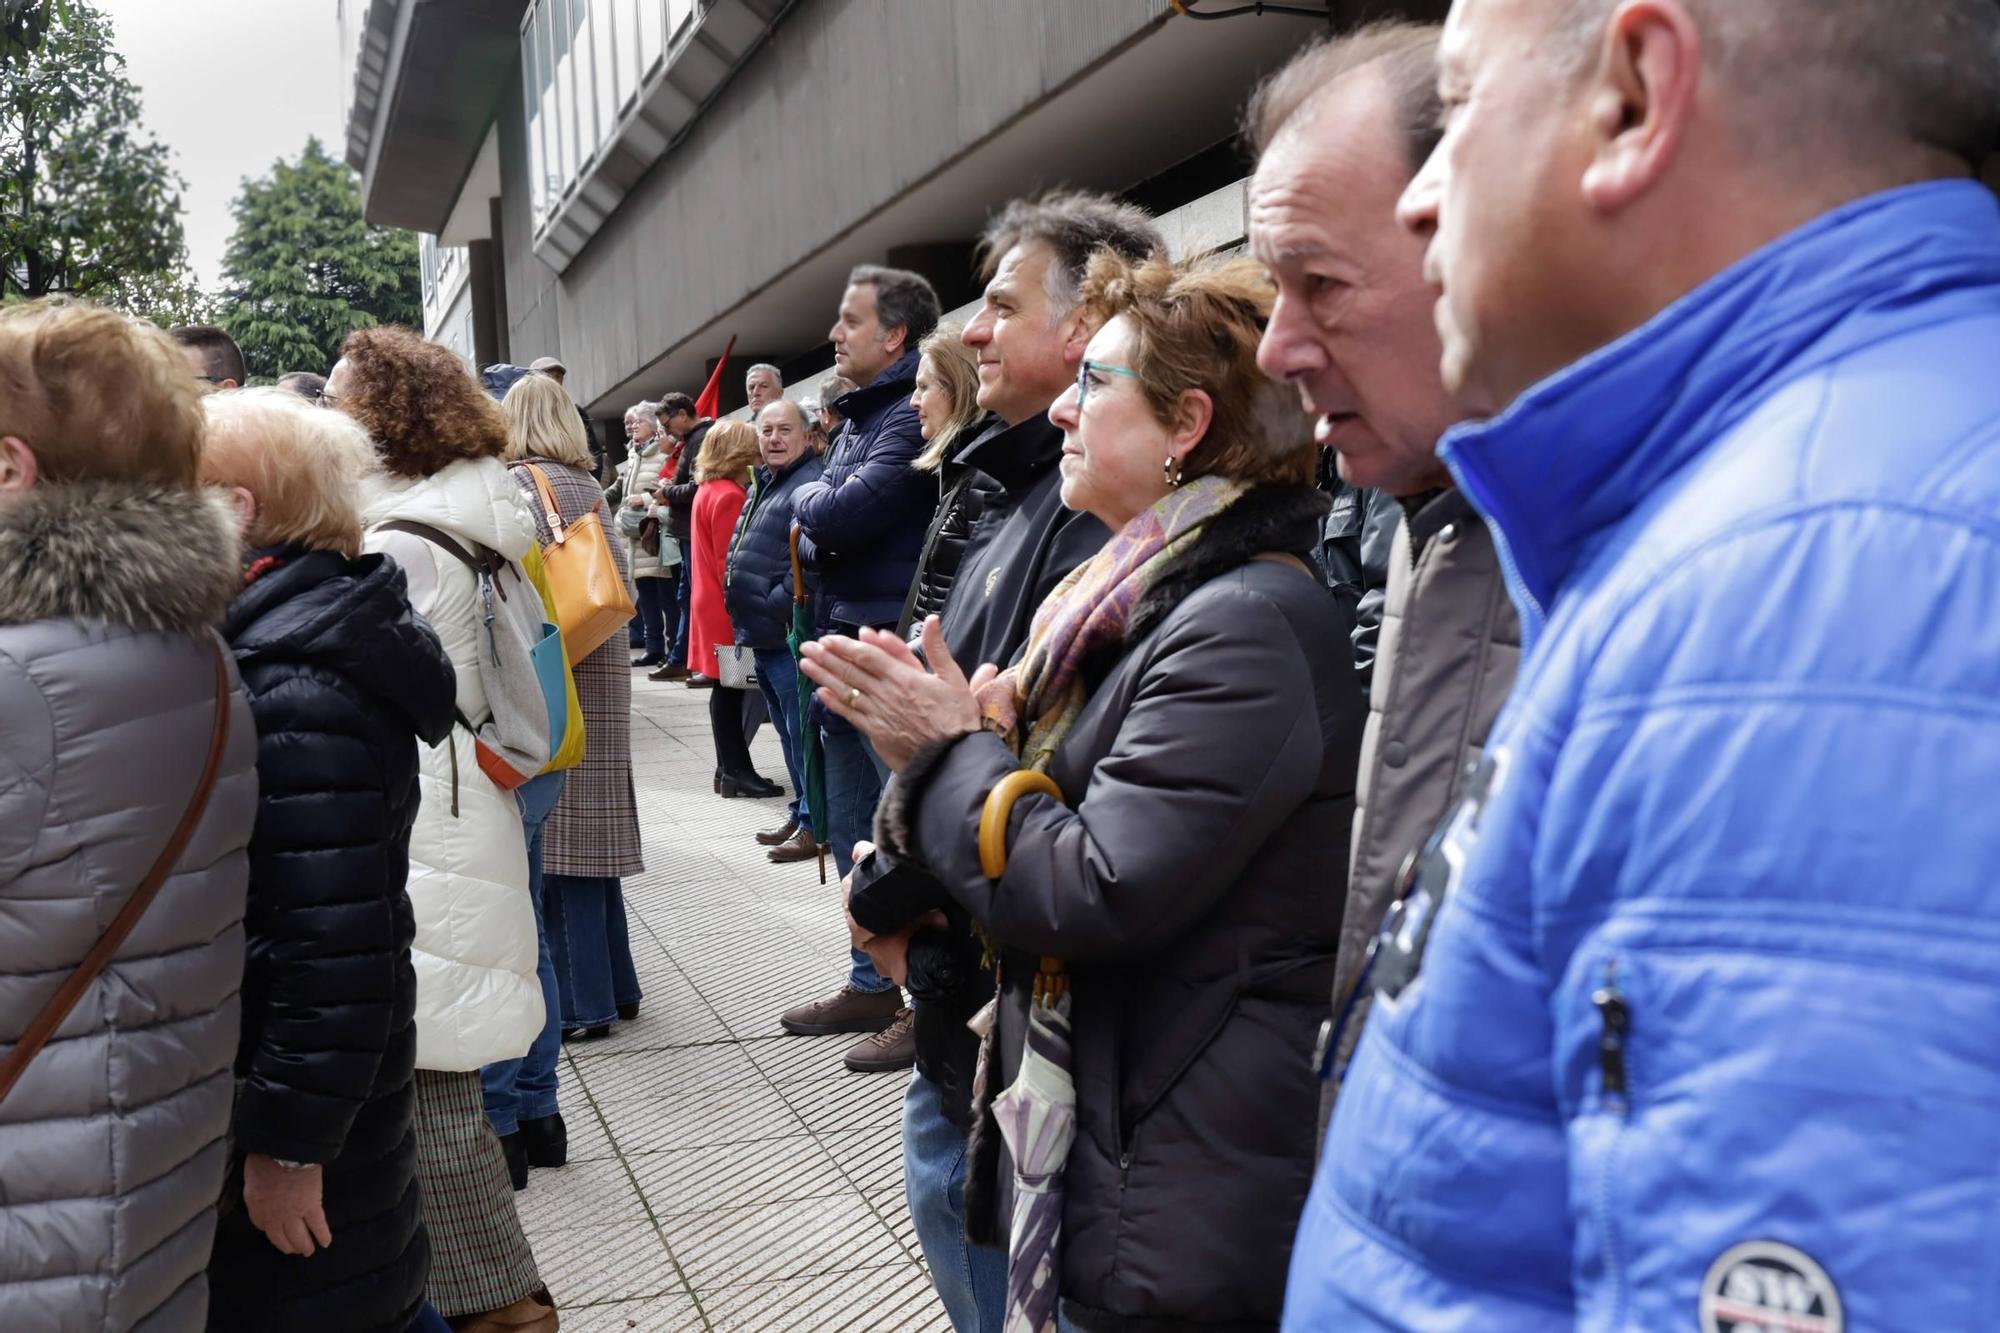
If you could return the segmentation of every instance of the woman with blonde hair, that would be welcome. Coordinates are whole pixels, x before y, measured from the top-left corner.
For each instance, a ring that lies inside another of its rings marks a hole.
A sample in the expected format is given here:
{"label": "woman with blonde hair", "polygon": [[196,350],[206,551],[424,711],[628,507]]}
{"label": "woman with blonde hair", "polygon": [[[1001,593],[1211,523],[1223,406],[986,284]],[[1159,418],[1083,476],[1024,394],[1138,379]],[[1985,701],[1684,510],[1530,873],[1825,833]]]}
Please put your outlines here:
{"label": "woman with blonde hair", "polygon": [[406,891],[410,834],[418,812],[418,743],[437,745],[453,727],[454,672],[433,630],[412,612],[403,571],[384,554],[363,555],[357,484],[374,466],[369,438],[350,418],[312,406],[287,389],[261,388],[215,393],[202,401],[207,427],[200,478],[230,497],[247,547],[241,587],[222,622],[254,714],[259,742],[258,816],[252,837],[241,1033],[226,1201],[210,1260],[210,1327],[295,1333],[403,1333],[423,1306],[430,1254],[417,1187],[413,1097],[417,982],[408,953],[415,928]]}
{"label": "woman with blonde hair", "polygon": [[977,405],[979,384],[976,354],[962,342],[963,325],[947,320],[919,343],[919,364],[911,401],[918,414],[925,447],[912,466],[938,474],[940,496],[899,622],[898,633],[906,636],[930,615],[942,614],[976,518],[984,510],[984,487],[994,486],[973,467],[956,462],[957,448],[979,436],[989,418]]}
{"label": "woman with blonde hair", "polygon": [[[566,775],[546,775],[522,787],[524,811],[547,810],[546,823],[530,835],[530,868],[557,995],[553,1018],[563,1037],[591,1039],[609,1034],[614,1019],[635,1019],[642,996],[631,951],[621,878],[644,871],[630,750],[631,668],[623,638],[615,634],[573,667],[587,737],[584,761]],[[518,380],[502,400],[509,432],[505,454],[513,479],[537,514],[538,540],[545,545],[554,538],[533,473],[545,477],[565,525],[594,512],[607,536],[613,531],[611,511],[591,472],[588,445],[572,401],[561,383],[533,373]],[[488,1070],[488,1111],[504,1140],[515,1126],[526,1166],[556,1167],[566,1162],[566,1129],[556,1107],[557,1029],[548,1027],[518,1074],[513,1106]],[[629,594],[632,581],[622,542],[608,542]]]}
{"label": "woman with blonde hair", "polygon": [[[257,728],[226,651],[213,632],[241,584],[240,540],[229,507],[198,483],[203,424],[198,385],[179,346],[154,326],[85,303],[43,300],[0,307],[0,1090],[13,1059],[27,1059],[0,1102],[0,1160],[8,1238],[0,1247],[0,1329],[87,1329],[198,1328],[207,1298],[205,1267],[224,1180],[244,947],[246,853],[256,812]],[[158,864],[164,875],[141,918],[37,1052],[25,1039],[33,1023]],[[206,799],[199,796],[221,710],[226,736]],[[161,857],[185,818],[193,833],[178,855]]]}
{"label": "woman with blonde hair", "polygon": [[[730,545],[760,453],[756,428],[742,421],[718,421],[708,431],[695,472],[697,488],[691,523],[690,645],[688,671],[719,679],[718,649],[735,645],[734,630],[725,601],[724,581]],[[754,772],[746,738],[744,708],[748,691],[717,687],[710,694],[710,721],[717,759],[715,790],[726,798],[742,795],[765,797],[781,795],[784,789]]]}
{"label": "woman with blonde hair", "polygon": [[[808,647],[805,668],[826,704],[860,727],[895,773],[876,819],[877,840],[894,856],[925,868],[986,931],[1000,958],[1001,1000],[984,1056],[992,1075],[973,1130],[966,1209],[975,1240],[1020,1226],[1009,1271],[1009,1325],[1276,1327],[1289,1249],[1312,1176],[1317,1074],[1306,1059],[1326,1008],[1345,897],[1346,848],[1364,703],[1354,682],[1345,615],[1305,564],[1327,502],[1311,486],[1317,447],[1294,393],[1260,375],[1255,354],[1274,299],[1263,269],[1249,262],[1134,265],[1101,251],[1088,267],[1084,303],[1105,321],[1088,343],[1077,382],[1049,411],[1065,433],[1062,501],[1105,522],[1113,538],[1041,604],[1023,655],[1004,671],[984,665],[967,681],[933,619],[922,630],[927,668],[897,635],[828,638]],[[1004,1122],[1011,1153],[1025,1090],[1012,1089],[1032,1040],[1035,1058],[1069,1067],[1078,1130],[1064,1160],[1041,1151],[1026,1171],[1059,1173],[1062,1188],[1013,1215],[1015,1174],[994,1140]],[[998,834],[1001,866],[982,859],[982,827]]]}
{"label": "woman with blonde hair", "polygon": [[381,325],[349,334],[321,398],[368,430],[379,466],[363,487],[364,549],[390,554],[405,571],[414,608],[436,630],[455,671],[457,724],[442,742],[419,753],[421,801],[410,845],[409,895],[415,916],[418,1168],[433,1253],[430,1299],[461,1330],[554,1330],[558,1319],[515,1208],[505,1153],[484,1114],[480,1068],[526,1055],[545,1023],[546,1009],[537,972],[538,939],[519,804],[480,768],[470,723],[490,716],[483,582],[463,561],[487,551],[516,566],[535,540],[536,521],[501,459],[507,443],[506,419],[453,353],[407,329]]}

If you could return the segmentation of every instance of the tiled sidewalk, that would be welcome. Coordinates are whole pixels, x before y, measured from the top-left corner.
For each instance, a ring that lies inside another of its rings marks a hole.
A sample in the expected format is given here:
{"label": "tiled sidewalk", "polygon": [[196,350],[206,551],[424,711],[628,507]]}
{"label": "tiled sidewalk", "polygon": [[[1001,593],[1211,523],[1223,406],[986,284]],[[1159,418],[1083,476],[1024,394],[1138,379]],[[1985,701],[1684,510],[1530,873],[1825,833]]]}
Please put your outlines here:
{"label": "tiled sidewalk", "polygon": [[[750,835],[783,822],[782,802],[716,798],[705,694],[635,675],[633,749],[648,872],[625,883],[635,958],[645,997],[640,1017],[601,1042],[565,1046],[561,1098],[572,1146],[566,1169],[534,1172],[529,1190],[516,1197],[544,1277],[559,1301],[565,1333],[724,1329],[889,1332],[950,1329],[922,1267],[903,1196],[898,1119],[907,1075],[851,1075],[839,1061],[851,1039],[784,1036],[776,1022],[780,1010],[829,991],[846,976],[847,943],[832,884],[821,886],[811,863],[775,867]],[[786,775],[773,731],[766,726],[753,749],[760,773],[780,782]]]}

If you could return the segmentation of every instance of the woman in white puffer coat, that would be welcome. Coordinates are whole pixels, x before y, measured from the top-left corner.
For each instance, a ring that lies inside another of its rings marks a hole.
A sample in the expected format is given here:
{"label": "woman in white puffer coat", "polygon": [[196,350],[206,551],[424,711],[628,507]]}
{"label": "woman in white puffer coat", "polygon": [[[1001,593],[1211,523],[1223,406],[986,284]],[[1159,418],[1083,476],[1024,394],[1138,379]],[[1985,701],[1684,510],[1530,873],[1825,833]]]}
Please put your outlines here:
{"label": "woman in white puffer coat", "polygon": [[[516,1213],[503,1152],[484,1115],[480,1066],[523,1057],[546,1020],[525,843],[517,800],[487,779],[477,762],[472,735],[460,724],[446,744],[419,750],[420,808],[411,838],[408,890],[415,918],[418,1167],[433,1257],[429,1299],[459,1329],[554,1330],[557,1320]],[[419,524],[469,549],[474,544],[518,561],[535,541],[535,521],[501,461],[507,429],[499,410],[453,354],[405,329],[385,326],[350,334],[327,384],[325,400],[369,429],[383,468],[362,495],[366,550],[388,553],[405,569],[412,605],[434,628],[457,673],[457,711],[476,723],[490,713],[481,677],[483,610],[476,576],[430,537],[385,524]]]}

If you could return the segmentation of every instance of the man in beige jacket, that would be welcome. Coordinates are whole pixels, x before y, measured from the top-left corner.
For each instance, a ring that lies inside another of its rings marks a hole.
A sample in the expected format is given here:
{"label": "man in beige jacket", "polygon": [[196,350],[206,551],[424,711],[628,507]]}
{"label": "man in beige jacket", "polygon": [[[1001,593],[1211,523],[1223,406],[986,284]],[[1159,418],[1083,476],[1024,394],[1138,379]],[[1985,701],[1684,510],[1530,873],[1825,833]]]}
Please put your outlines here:
{"label": "man in beige jacket", "polygon": [[1424,242],[1398,225],[1394,205],[1437,141],[1436,52],[1439,31],[1434,25],[1380,24],[1305,48],[1257,91],[1247,119],[1259,163],[1249,190],[1249,244],[1278,282],[1279,300],[1259,353],[1266,373],[1297,385],[1323,445],[1337,452],[1342,480],[1394,496],[1405,512],[1394,539],[1360,770],[1351,869],[1331,1018],[1322,1042],[1322,1073],[1331,1079],[1359,1037],[1365,1006],[1350,1006],[1371,940],[1397,891],[1401,870],[1452,804],[1469,761],[1476,759],[1513,680],[1519,656],[1520,629],[1487,530],[1436,457],[1437,441],[1464,415],[1441,384],[1433,296],[1422,275]]}

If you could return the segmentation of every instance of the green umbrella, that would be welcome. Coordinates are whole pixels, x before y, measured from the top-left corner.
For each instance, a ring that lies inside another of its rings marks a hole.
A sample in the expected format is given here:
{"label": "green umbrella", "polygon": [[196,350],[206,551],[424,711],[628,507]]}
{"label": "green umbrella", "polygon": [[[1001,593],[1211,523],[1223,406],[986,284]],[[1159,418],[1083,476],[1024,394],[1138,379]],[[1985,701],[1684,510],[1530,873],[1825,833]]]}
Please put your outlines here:
{"label": "green umbrella", "polygon": [[[820,883],[826,883],[825,867],[827,819],[825,765],[816,728],[809,723],[815,686],[802,670],[796,673],[799,711],[798,758],[808,816],[818,843],[818,864]],[[802,646],[815,637],[815,627],[799,554],[799,528],[795,523],[790,530],[790,549],[793,584],[793,617],[786,643],[796,663],[801,657]]]}

